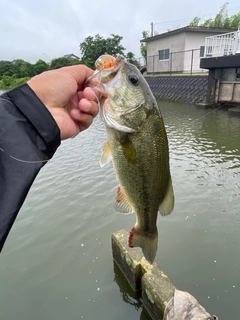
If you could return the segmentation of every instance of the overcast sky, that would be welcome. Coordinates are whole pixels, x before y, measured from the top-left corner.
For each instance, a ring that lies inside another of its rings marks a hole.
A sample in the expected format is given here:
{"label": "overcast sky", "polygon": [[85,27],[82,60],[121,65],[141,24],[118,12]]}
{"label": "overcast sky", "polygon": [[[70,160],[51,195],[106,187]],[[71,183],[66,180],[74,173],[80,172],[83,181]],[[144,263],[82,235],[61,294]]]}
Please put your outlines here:
{"label": "overcast sky", "polygon": [[[30,62],[34,63],[39,59],[50,61],[55,58],[71,53],[80,56],[79,44],[88,36],[95,36],[98,32],[103,38],[108,37],[112,34],[116,34],[123,37],[121,44],[126,48],[126,53],[130,51],[134,53],[136,58],[140,57],[140,42],[143,30],[150,30],[150,23],[154,22],[154,29],[161,33],[169,29],[173,30],[180,27],[186,26],[196,16],[207,19],[214,16],[219,12],[220,8],[226,1],[208,0],[195,1],[185,0],[117,0],[113,1],[105,0],[43,0],[39,1],[31,0],[0,0],[0,60],[11,60],[20,58]],[[240,11],[240,4],[239,0],[230,0],[228,7],[229,16]]]}

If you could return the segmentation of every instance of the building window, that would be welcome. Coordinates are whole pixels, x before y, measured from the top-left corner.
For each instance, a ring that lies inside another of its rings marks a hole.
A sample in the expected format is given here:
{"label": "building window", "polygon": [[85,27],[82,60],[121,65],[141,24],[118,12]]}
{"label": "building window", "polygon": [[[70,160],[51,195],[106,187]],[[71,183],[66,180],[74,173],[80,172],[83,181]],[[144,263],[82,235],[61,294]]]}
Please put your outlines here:
{"label": "building window", "polygon": [[169,58],[170,50],[168,49],[164,49],[166,50],[159,50],[159,60],[169,60]]}
{"label": "building window", "polygon": [[200,57],[204,57],[205,46],[200,46]]}

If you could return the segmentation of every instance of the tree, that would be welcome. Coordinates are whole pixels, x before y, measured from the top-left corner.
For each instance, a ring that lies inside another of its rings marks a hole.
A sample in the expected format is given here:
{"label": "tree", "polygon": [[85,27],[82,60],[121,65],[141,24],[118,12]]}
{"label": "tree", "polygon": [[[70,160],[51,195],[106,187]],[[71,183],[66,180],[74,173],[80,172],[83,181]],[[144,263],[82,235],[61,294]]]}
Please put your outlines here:
{"label": "tree", "polygon": [[128,52],[126,55],[126,57],[127,61],[139,68],[140,66],[138,62],[135,57],[135,56],[132,52]]}
{"label": "tree", "polygon": [[50,69],[57,69],[65,66],[69,66],[79,64],[82,62],[79,60],[69,58],[61,57],[60,58],[56,58],[52,60],[50,65]]}
{"label": "tree", "polygon": [[189,26],[198,26],[200,22],[201,18],[197,17],[195,17],[189,24]]}
{"label": "tree", "polygon": [[229,17],[227,12],[227,8],[228,2],[226,2],[220,9],[219,13],[213,19],[211,18],[204,21],[200,25],[201,18],[197,17],[196,17],[191,21],[189,25],[192,26],[198,26],[213,27],[232,28],[238,29],[240,26],[240,12]]}
{"label": "tree", "polygon": [[40,59],[34,64],[35,74],[39,74],[43,72],[48,70],[49,68],[48,64],[44,61]]}
{"label": "tree", "polygon": [[14,71],[14,73],[16,76],[16,78],[29,77],[31,77],[35,75],[35,70],[33,65],[32,64],[21,59],[16,59],[18,60],[14,60],[12,63]]}
{"label": "tree", "polygon": [[94,37],[90,36],[86,38],[85,38],[84,42],[80,43],[79,48],[80,46],[80,50],[84,64],[85,64],[93,69],[95,61],[99,58],[97,57],[99,57],[104,54],[109,54],[114,56],[119,55],[123,55],[124,57],[124,51],[125,49],[120,43],[123,38],[122,36],[111,34],[111,37],[105,39],[98,34]]}
{"label": "tree", "polygon": [[[145,62],[146,65],[147,57],[147,47],[146,42],[144,42],[142,43],[141,44],[140,50],[143,58]],[[143,39],[145,39],[149,37],[149,32],[147,31],[143,31],[142,33]]]}
{"label": "tree", "polygon": [[6,76],[12,76],[14,74],[14,70],[12,62],[8,61],[0,61],[0,78],[5,75]]}

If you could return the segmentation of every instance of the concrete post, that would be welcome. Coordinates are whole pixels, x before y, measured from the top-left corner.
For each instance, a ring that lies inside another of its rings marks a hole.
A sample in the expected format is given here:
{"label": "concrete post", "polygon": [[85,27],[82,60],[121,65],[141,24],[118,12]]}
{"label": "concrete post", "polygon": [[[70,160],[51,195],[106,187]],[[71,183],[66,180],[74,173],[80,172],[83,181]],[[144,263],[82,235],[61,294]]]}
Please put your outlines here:
{"label": "concrete post", "polygon": [[112,234],[112,248],[114,260],[126,278],[133,289],[141,292],[142,300],[145,307],[153,320],[162,319],[165,308],[168,302],[174,295],[175,287],[164,273],[155,262],[151,264],[145,259],[140,248],[129,248],[128,243],[128,232],[125,230],[121,230]]}

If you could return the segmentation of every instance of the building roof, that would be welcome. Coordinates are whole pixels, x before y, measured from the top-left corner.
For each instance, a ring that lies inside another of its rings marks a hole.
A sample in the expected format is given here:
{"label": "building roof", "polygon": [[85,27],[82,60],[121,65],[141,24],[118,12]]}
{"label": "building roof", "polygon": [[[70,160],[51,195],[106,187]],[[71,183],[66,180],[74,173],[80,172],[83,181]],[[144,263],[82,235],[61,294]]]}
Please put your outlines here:
{"label": "building roof", "polygon": [[237,29],[229,28],[221,28],[197,26],[186,26],[184,27],[166,32],[161,34],[156,35],[152,37],[149,37],[145,39],[140,40],[140,42],[148,42],[163,38],[172,35],[185,32],[194,32],[209,33],[222,34],[237,31]]}
{"label": "building roof", "polygon": [[70,58],[73,57],[77,59],[81,59],[79,57],[71,53],[72,54],[67,54],[62,57],[66,58]]}

